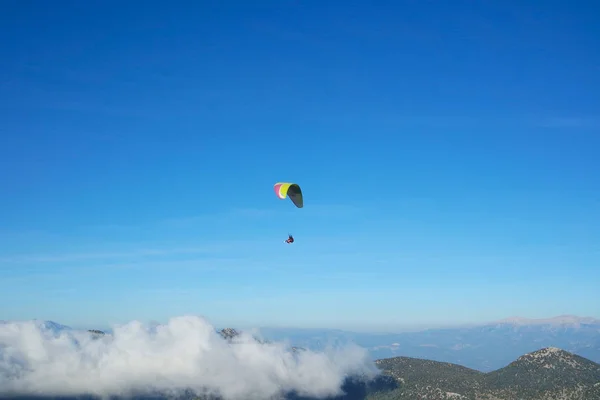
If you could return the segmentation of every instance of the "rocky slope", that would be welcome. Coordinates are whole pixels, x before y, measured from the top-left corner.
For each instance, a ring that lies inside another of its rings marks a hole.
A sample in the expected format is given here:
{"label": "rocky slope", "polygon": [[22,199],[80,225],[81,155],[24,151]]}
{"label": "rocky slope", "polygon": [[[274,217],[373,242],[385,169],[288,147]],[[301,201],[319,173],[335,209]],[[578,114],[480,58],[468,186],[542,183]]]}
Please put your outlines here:
{"label": "rocky slope", "polygon": [[488,373],[483,373],[454,364],[400,357],[378,360],[377,364],[385,374],[399,381],[399,388],[391,391],[377,393],[370,396],[371,400],[432,399],[439,400],[446,399],[501,400],[525,399],[532,400],[600,400],[600,365],[589,360],[557,348],[550,347],[523,355],[505,367]]}

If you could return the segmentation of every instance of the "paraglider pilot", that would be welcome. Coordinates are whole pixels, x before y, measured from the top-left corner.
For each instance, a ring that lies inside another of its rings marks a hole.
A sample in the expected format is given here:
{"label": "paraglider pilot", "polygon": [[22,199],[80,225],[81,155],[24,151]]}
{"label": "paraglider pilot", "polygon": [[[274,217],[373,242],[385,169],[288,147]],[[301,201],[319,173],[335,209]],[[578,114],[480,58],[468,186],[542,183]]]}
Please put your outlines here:
{"label": "paraglider pilot", "polygon": [[285,242],[289,244],[293,243],[294,241],[294,239],[292,235],[290,234],[289,233],[288,238]]}

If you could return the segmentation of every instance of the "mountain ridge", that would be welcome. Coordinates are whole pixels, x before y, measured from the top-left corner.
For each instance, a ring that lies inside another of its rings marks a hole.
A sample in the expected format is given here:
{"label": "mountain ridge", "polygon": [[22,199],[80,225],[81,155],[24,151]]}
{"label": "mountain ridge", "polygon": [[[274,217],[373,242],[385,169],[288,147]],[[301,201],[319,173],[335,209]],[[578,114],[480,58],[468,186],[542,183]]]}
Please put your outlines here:
{"label": "mountain ridge", "polygon": [[521,356],[504,367],[487,373],[470,369],[460,365],[401,356],[375,361],[382,373],[392,377],[400,383],[400,387],[389,392],[372,394],[368,399],[375,400],[434,399],[439,400],[449,399],[502,400],[524,399],[535,400],[600,400],[600,364],[555,347],[548,347]]}
{"label": "mountain ridge", "polygon": [[503,324],[524,325],[550,325],[569,326],[578,327],[582,325],[600,325],[600,319],[592,317],[584,317],[568,314],[547,318],[529,318],[517,316],[514,316],[487,323],[483,325]]}

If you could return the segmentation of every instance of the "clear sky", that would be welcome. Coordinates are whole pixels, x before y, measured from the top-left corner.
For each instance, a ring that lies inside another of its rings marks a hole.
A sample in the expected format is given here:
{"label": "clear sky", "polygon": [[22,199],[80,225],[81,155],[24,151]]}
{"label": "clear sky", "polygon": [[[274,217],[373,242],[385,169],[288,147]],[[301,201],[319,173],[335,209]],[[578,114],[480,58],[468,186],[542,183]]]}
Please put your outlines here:
{"label": "clear sky", "polygon": [[[250,326],[271,325],[376,329],[418,324],[486,321],[510,316],[547,317],[564,313],[600,317],[600,26],[597,22],[600,6],[591,1],[447,1],[324,2],[320,1],[58,2],[4,1],[0,24],[0,319],[48,319],[75,326],[100,326],[137,319],[150,321],[191,313],[205,316],[218,325]],[[299,182],[305,194],[303,210],[275,197],[272,185],[278,181]],[[283,243],[289,231],[297,237],[293,246]]]}

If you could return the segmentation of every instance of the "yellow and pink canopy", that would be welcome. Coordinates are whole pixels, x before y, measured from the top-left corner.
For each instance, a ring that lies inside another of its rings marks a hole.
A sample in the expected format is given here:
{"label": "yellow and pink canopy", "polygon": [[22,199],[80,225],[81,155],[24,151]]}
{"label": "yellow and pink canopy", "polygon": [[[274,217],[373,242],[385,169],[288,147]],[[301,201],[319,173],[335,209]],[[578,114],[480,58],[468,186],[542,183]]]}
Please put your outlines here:
{"label": "yellow and pink canopy", "polygon": [[303,197],[301,189],[299,185],[295,183],[279,182],[274,185],[274,190],[278,198],[283,199],[289,197],[296,207],[301,208],[303,207]]}

